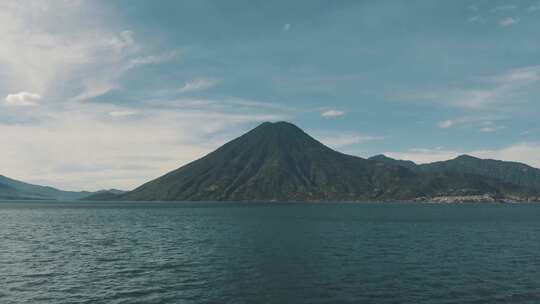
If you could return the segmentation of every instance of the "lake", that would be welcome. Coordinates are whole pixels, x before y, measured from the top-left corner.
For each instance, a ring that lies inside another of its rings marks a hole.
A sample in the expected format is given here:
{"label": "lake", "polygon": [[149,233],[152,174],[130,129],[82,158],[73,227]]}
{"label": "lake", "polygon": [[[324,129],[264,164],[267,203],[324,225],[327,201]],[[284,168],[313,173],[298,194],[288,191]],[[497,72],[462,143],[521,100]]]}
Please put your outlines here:
{"label": "lake", "polygon": [[0,202],[0,303],[362,303],[540,303],[540,204],[441,204],[339,203],[309,204],[253,203],[182,203],[64,202]]}

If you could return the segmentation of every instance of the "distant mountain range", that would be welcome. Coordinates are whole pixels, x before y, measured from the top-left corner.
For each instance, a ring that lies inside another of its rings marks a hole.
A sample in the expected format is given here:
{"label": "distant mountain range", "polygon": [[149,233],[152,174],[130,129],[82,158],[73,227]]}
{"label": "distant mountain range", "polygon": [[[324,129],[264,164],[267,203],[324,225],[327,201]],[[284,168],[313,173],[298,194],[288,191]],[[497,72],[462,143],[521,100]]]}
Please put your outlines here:
{"label": "distant mountain range", "polygon": [[337,152],[319,142],[294,125],[286,122],[271,123],[267,122],[222,146],[213,152],[184,166],[128,192],[113,189],[94,192],[78,192],[64,191],[53,188],[28,184],[0,176],[0,199],[111,200],[150,201],[426,201],[445,202],[478,201],[540,201],[540,170],[520,163],[476,158],[468,155],[463,155],[451,160],[426,164],[417,164],[411,161],[393,159],[383,155],[379,155],[366,159]]}
{"label": "distant mountain range", "polygon": [[78,200],[93,195],[98,195],[104,192],[109,192],[113,191],[116,195],[123,192],[119,190],[110,190],[94,192],[80,191],[81,192],[71,191],[65,191],[46,186],[42,186],[26,183],[0,175],[0,200],[4,199],[15,200]]}
{"label": "distant mountain range", "polygon": [[467,155],[461,155],[454,159],[425,164],[417,164],[411,161],[403,160],[398,160],[387,157],[384,155],[379,155],[369,158],[372,160],[383,162],[387,164],[401,166],[417,172],[425,172],[429,173],[444,172],[455,172],[476,175],[484,177],[496,179],[504,182],[532,189],[540,190],[540,169],[535,168],[521,163],[504,161],[489,159],[482,159]]}
{"label": "distant mountain range", "polygon": [[319,142],[294,125],[286,122],[265,123],[224,145],[208,155],[126,193],[107,197],[107,199],[162,201],[392,201],[431,200],[456,201],[467,200],[490,201],[501,200],[524,201],[537,200],[540,195],[540,170],[518,163],[483,160],[464,155],[453,160],[425,165],[418,165],[409,161],[396,160],[383,156],[366,159],[337,152]]}
{"label": "distant mountain range", "polygon": [[89,201],[100,201],[113,200],[117,198],[120,195],[126,192],[126,191],[119,190],[115,189],[109,189],[107,190],[101,190],[80,198],[80,200]]}

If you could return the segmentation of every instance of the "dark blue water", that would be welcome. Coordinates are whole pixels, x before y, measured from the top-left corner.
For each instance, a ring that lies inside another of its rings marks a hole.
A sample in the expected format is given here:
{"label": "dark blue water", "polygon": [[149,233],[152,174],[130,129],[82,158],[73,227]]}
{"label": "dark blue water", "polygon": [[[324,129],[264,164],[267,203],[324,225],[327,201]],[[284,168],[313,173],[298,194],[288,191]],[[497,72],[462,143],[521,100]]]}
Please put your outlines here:
{"label": "dark blue water", "polygon": [[28,203],[0,202],[0,303],[540,303],[540,205],[496,205],[336,204],[229,204],[195,203]]}

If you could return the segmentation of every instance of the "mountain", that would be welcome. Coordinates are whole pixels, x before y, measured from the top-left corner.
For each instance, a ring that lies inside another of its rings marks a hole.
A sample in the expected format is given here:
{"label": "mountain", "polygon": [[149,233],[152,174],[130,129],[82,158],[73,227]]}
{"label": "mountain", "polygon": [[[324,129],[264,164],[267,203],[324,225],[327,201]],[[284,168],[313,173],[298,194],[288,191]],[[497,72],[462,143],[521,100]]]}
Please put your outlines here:
{"label": "mountain", "polygon": [[7,185],[3,184],[0,183],[0,200],[3,199],[14,199],[25,198],[23,193],[22,193],[11,187]]}
{"label": "mountain", "polygon": [[197,160],[115,198],[124,200],[203,201],[333,201],[412,200],[443,196],[456,196],[487,195],[499,199],[513,198],[526,199],[538,194],[528,188],[474,175],[451,172],[423,172],[398,165],[375,160],[369,160],[337,152],[319,142],[294,125],[286,122],[269,123],[267,122],[222,146],[213,152]]}
{"label": "mountain", "polygon": [[83,191],[84,192],[65,191],[50,187],[30,184],[19,181],[0,175],[0,199],[30,199],[53,200],[75,200],[89,195],[92,193]]}
{"label": "mountain", "polygon": [[104,201],[113,200],[117,198],[121,195],[125,193],[126,191],[119,190],[115,189],[109,189],[107,190],[101,190],[91,194],[85,197],[80,198],[79,200],[90,201]]}
{"label": "mountain", "polygon": [[467,155],[462,155],[450,160],[437,162],[426,164],[416,164],[411,161],[397,160],[381,155],[370,158],[370,159],[393,165],[399,165],[418,172],[452,172],[476,175],[494,179],[511,184],[533,189],[540,190],[540,169],[535,168],[521,163],[487,159],[482,159]]}
{"label": "mountain", "polygon": [[407,160],[399,160],[390,158],[382,154],[381,154],[369,158],[369,160],[381,162],[391,165],[395,165],[404,167],[410,169],[417,169],[418,165],[415,163],[411,161]]}

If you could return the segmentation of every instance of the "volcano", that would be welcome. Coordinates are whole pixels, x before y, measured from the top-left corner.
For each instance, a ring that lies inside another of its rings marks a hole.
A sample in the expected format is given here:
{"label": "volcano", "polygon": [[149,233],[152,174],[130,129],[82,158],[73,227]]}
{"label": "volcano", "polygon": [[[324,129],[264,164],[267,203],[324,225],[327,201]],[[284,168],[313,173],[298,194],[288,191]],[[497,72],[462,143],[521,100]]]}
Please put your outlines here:
{"label": "volcano", "polygon": [[495,198],[526,197],[535,195],[534,191],[528,188],[481,176],[451,172],[423,172],[402,166],[375,159],[371,160],[340,153],[324,145],[291,123],[285,122],[266,122],[199,159],[124,194],[120,195],[115,199],[145,201],[370,201],[393,200],[415,200],[421,198],[443,196],[469,196],[488,195]]}

